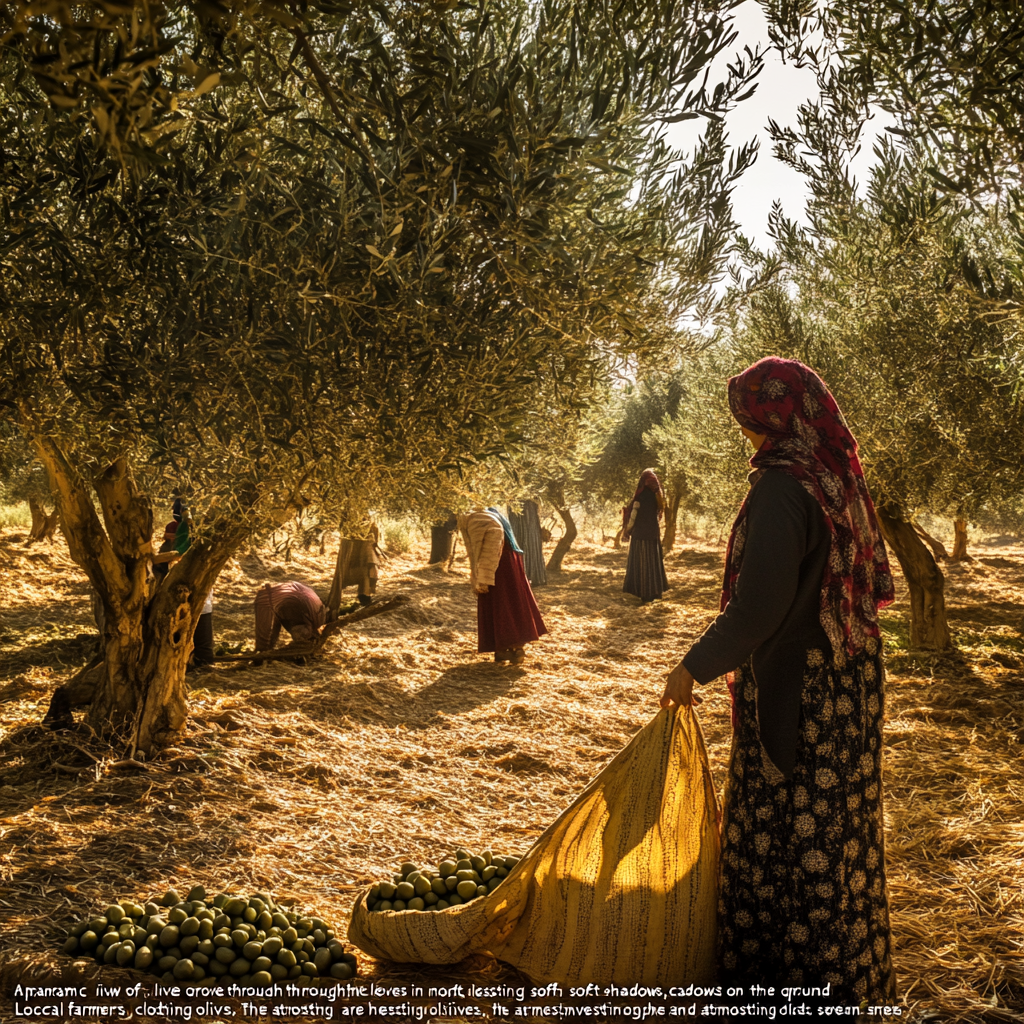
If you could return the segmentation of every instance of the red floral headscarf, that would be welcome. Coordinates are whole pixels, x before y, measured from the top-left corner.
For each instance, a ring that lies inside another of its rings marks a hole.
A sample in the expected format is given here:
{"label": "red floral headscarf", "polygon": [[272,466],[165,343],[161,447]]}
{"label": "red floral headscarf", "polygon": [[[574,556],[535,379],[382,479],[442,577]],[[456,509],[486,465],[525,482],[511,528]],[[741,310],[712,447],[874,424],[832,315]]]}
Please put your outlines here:
{"label": "red floral headscarf", "polygon": [[[832,394],[814,371],[797,361],[773,357],[762,359],[727,382],[731,412],[740,425],[768,438],[751,459],[753,483],[765,469],[776,469],[794,476],[822,508],[831,534],[831,549],[822,580],[820,621],[831,642],[837,665],[863,652],[867,638],[879,636],[877,611],[894,599],[893,578],[857,452],[857,445]],[[746,535],[747,503],[745,499],[734,524],[728,546],[721,609],[727,606],[740,569]]]}
{"label": "red floral headscarf", "polygon": [[658,511],[657,515],[659,520],[663,517],[663,511],[665,503],[663,490],[657,475],[653,469],[645,469],[641,475],[634,496],[623,510],[622,528],[627,529],[633,504],[638,500],[645,489],[653,490],[658,504]]}

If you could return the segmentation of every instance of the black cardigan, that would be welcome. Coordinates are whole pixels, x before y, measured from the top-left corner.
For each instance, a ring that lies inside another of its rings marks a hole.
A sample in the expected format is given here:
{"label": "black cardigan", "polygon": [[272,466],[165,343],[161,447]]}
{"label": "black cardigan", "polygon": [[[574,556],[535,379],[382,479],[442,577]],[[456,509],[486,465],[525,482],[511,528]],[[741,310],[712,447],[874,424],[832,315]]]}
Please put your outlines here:
{"label": "black cardigan", "polygon": [[761,742],[774,764],[789,778],[794,766],[807,649],[820,648],[829,659],[832,647],[820,621],[821,582],[830,550],[831,537],[822,508],[795,478],[779,470],[766,470],[753,485],[748,502],[747,536],[740,571],[729,604],[682,659],[697,683],[706,683],[750,661],[757,690],[757,711]]}

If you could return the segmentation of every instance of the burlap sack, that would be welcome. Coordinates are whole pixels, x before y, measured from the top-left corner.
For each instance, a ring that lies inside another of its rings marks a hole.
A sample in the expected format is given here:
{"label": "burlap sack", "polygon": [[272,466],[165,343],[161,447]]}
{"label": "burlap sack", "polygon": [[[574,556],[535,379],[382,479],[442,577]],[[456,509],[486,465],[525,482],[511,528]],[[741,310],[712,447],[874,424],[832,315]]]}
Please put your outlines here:
{"label": "burlap sack", "polygon": [[715,971],[718,847],[716,801],[701,730],[692,709],[662,710],[615,758],[545,832],[493,893],[441,912],[368,912],[363,891],[353,908],[348,940],[372,956],[403,962],[451,964],[475,953],[488,953],[520,969],[536,983],[673,985],[713,981]]}

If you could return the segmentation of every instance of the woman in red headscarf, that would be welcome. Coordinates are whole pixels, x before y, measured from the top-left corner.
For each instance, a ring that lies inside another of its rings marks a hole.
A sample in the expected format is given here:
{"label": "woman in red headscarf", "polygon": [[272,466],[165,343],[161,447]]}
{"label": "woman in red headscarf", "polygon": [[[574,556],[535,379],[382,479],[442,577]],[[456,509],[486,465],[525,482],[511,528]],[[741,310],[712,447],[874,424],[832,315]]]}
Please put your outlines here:
{"label": "woman in red headscarf", "polygon": [[643,605],[661,597],[669,587],[665,572],[661,545],[660,524],[664,507],[664,496],[658,477],[653,469],[646,469],[642,473],[632,501],[623,510],[623,522],[622,539],[630,541],[623,592],[639,597]]}
{"label": "woman in red headscarf", "polygon": [[891,1000],[895,997],[884,859],[881,769],[883,737],[883,671],[877,614],[894,597],[892,576],[853,438],[831,393],[813,370],[796,361],[768,357],[728,382],[731,412],[757,451],[751,460],[750,489],[735,522],[727,549],[721,613],[668,677],[661,705],[692,703],[692,687],[726,674],[733,702],[733,743],[723,817],[719,939],[722,980],[742,984],[829,984],[831,997],[849,1002]]}

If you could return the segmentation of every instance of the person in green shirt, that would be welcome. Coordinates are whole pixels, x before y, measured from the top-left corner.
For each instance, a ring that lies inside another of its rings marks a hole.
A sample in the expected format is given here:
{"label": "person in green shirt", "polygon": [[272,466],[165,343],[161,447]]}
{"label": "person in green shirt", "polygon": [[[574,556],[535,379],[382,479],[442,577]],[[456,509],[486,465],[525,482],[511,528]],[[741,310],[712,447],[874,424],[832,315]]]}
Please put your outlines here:
{"label": "person in green shirt", "polygon": [[[206,670],[215,662],[213,628],[213,594],[212,587],[206,597],[193,637],[193,651],[188,671]],[[179,495],[174,501],[172,508],[172,517],[178,523],[173,538],[165,542],[165,547],[181,556],[188,550],[191,544],[191,515],[187,502]],[[168,524],[167,537],[171,524]]]}

